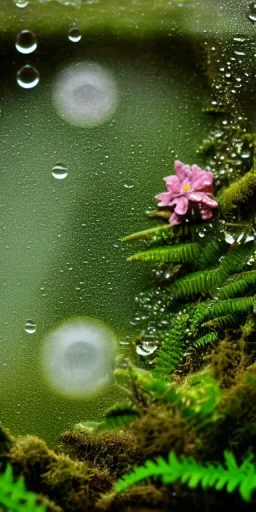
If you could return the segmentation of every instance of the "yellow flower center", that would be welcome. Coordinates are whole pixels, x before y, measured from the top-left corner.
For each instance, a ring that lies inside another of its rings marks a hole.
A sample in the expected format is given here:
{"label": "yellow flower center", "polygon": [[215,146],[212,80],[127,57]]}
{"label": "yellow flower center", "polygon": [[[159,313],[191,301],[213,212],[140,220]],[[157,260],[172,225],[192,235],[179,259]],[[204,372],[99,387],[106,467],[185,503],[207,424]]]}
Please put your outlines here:
{"label": "yellow flower center", "polygon": [[182,188],[184,192],[187,192],[191,190],[191,186],[188,184],[187,184],[182,187]]}

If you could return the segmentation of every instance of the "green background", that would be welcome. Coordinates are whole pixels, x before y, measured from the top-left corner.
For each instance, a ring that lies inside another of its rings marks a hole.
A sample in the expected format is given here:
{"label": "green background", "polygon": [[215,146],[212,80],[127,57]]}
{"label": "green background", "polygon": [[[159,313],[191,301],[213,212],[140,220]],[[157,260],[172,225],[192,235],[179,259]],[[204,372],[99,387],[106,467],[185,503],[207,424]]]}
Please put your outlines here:
{"label": "green background", "polygon": [[[80,10],[74,11],[83,38],[78,44],[68,40],[68,29],[47,35],[48,26],[54,27],[54,10],[64,7],[54,3],[44,5],[44,19],[48,20],[41,33],[37,20],[38,49],[31,55],[20,55],[15,48],[12,33],[14,20],[10,21],[11,30],[5,33],[1,43],[1,72],[0,95],[2,99],[1,115],[0,160],[1,191],[0,202],[1,253],[0,260],[0,343],[1,347],[0,374],[1,397],[0,402],[1,421],[15,433],[34,433],[51,442],[57,439],[60,432],[82,420],[99,420],[105,408],[121,396],[118,388],[113,385],[89,399],[77,400],[60,396],[52,391],[42,375],[40,353],[44,337],[61,322],[79,316],[90,316],[106,323],[116,334],[119,341],[127,341],[134,332],[130,323],[135,313],[135,296],[149,285],[149,270],[127,263],[126,259],[137,247],[121,244],[120,237],[155,224],[145,216],[146,210],[156,204],[153,196],[164,189],[163,177],[172,172],[174,159],[178,158],[188,163],[198,162],[197,148],[209,131],[210,119],[201,111],[209,94],[204,75],[189,41],[180,34],[169,36],[156,33],[147,38],[128,36],[129,24],[123,35],[110,30],[99,26],[97,34],[88,34],[78,21]],[[58,116],[52,104],[52,85],[61,70],[72,63],[93,61],[107,67],[114,75],[119,93],[118,107],[109,120],[95,128],[79,128],[72,126]],[[24,90],[16,84],[16,73],[25,64],[32,64],[40,74],[40,82],[34,89]],[[59,161],[68,168],[68,176],[62,180],[53,179],[52,169]],[[16,22],[19,29],[35,29],[25,22],[17,22],[27,11],[14,6],[17,11]],[[29,319],[36,323],[36,334],[25,333],[25,324]]]}

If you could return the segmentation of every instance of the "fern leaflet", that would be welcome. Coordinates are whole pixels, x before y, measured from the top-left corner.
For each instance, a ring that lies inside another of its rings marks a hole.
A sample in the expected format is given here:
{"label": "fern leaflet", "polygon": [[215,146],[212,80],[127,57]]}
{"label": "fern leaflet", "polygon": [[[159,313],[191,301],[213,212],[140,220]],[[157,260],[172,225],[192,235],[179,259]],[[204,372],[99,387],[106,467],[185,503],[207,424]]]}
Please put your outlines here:
{"label": "fern leaflet", "polygon": [[210,343],[212,343],[218,340],[218,336],[216,332],[211,332],[197,339],[193,342],[193,346],[196,347],[202,347]]}
{"label": "fern leaflet", "polygon": [[255,465],[252,464],[250,456],[246,458],[242,464],[238,466],[233,454],[228,451],[224,451],[225,467],[220,464],[215,465],[208,463],[204,465],[199,463],[192,457],[188,457],[182,456],[179,461],[173,451],[169,453],[168,462],[161,457],[158,457],[155,462],[148,459],[143,466],[137,467],[130,473],[124,476],[115,483],[115,493],[120,493],[135,484],[150,477],[156,477],[160,478],[164,484],[172,484],[178,480],[186,484],[191,488],[195,488],[201,485],[203,490],[212,487],[217,490],[221,490],[226,487],[227,492],[231,493],[238,488],[241,496],[245,501],[250,501],[254,490],[256,489],[256,472]]}
{"label": "fern leaflet", "polygon": [[46,505],[42,504],[38,504],[38,495],[32,492],[26,490],[26,489],[23,477],[21,476],[16,480],[13,474],[12,466],[8,464],[4,473],[0,474],[0,504],[7,508],[10,512],[46,512]]}
{"label": "fern leaflet", "polygon": [[219,269],[206,270],[195,272],[189,274],[177,280],[168,287],[168,290],[171,296],[177,299],[187,298],[200,293],[205,292],[209,292],[211,288],[212,288],[221,283],[224,277],[219,273]]}
{"label": "fern leaflet", "polygon": [[163,341],[161,346],[158,351],[156,365],[152,373],[161,377],[171,377],[171,376],[181,361],[183,356],[183,351],[184,343],[186,339],[187,335],[186,330],[188,324],[189,316],[187,313],[179,313],[176,317],[174,323],[169,332],[165,333]]}
{"label": "fern leaflet", "polygon": [[193,329],[197,328],[201,323],[218,317],[236,313],[247,313],[250,309],[255,303],[255,297],[250,296],[248,297],[242,297],[224,300],[216,302],[211,304],[203,305],[198,306],[195,312],[193,321],[192,326]]}
{"label": "fern leaflet", "polygon": [[228,282],[224,286],[220,288],[217,294],[218,298],[223,299],[227,299],[239,295],[243,294],[250,284],[256,284],[256,270],[248,271],[240,274],[236,274],[229,278]]}
{"label": "fern leaflet", "polygon": [[127,259],[132,262],[134,261],[157,262],[165,262],[182,263],[193,262],[199,256],[200,252],[200,245],[197,243],[189,243],[185,244],[181,244],[172,246],[157,247],[141,252],[134,254]]}

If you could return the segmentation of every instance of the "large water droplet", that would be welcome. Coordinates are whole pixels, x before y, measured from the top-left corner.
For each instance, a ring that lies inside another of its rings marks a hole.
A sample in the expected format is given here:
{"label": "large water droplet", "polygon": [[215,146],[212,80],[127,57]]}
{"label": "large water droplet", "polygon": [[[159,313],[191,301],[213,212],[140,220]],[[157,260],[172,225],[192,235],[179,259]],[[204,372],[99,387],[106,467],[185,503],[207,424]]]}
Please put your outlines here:
{"label": "large water droplet", "polygon": [[251,22],[255,23],[256,21],[256,1],[255,3],[254,1],[249,4],[249,11],[248,18]]}
{"label": "large water droplet", "polygon": [[17,73],[17,82],[22,88],[26,89],[30,89],[35,87],[39,82],[40,77],[38,72],[37,69],[30,65],[24,65]]}
{"label": "large water droplet", "polygon": [[26,54],[32,53],[37,47],[37,41],[36,37],[34,33],[28,30],[22,30],[17,36],[15,44],[16,49],[21,53]]}
{"label": "large water droplet", "polygon": [[141,356],[148,356],[154,353],[157,349],[159,345],[160,344],[156,341],[148,341],[140,340],[136,345],[136,353]]}
{"label": "large water droplet", "polygon": [[85,63],[77,63],[67,67],[60,73],[53,87],[53,102],[60,116],[75,126],[86,127],[96,126],[103,123],[113,112],[117,105],[117,88],[115,80],[111,72],[101,66],[90,62]]}
{"label": "large water droplet", "polygon": [[25,327],[25,331],[29,334],[34,334],[36,331],[36,324],[30,320],[26,322]]}
{"label": "large water droplet", "polygon": [[60,163],[58,163],[53,167],[52,172],[53,177],[60,180],[66,178],[68,174],[68,171],[66,167]]}
{"label": "large water droplet", "polygon": [[79,30],[80,29],[73,27],[75,28],[70,29],[68,35],[69,40],[73,42],[79,42],[81,40],[82,36]]}
{"label": "large water droplet", "polygon": [[107,327],[91,319],[78,319],[69,321],[59,327],[49,335],[43,348],[43,363],[45,374],[51,385],[62,394],[78,397],[85,396],[105,386],[109,383],[113,370],[116,345],[114,335]]}

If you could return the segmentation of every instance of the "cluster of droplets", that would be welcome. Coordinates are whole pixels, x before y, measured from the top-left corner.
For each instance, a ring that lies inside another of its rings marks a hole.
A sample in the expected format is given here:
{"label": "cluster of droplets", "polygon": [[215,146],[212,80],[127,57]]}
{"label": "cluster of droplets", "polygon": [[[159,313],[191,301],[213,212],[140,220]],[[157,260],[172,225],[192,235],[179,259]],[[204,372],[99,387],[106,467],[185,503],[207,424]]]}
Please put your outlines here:
{"label": "cluster of droplets", "polygon": [[[24,89],[31,89],[38,85],[40,78],[38,70],[33,65],[29,64],[25,64],[19,69],[17,73],[16,78],[18,85]],[[15,45],[18,52],[24,55],[32,54],[37,48],[37,39],[35,34],[29,30],[23,30],[18,33],[16,38]]]}
{"label": "cluster of droplets", "polygon": [[[24,89],[32,89],[37,86],[40,80],[40,76],[37,68],[33,65],[29,64],[25,64],[18,70],[16,76],[17,84]],[[26,29],[21,31],[17,34],[15,42],[15,46],[18,52],[24,55],[28,55],[33,53],[37,49],[38,43],[36,35],[31,31]],[[81,33],[77,27],[72,27],[68,33],[68,39],[72,42],[79,42],[82,37]],[[21,1],[15,4],[19,7],[26,7],[29,3]]]}
{"label": "cluster of droplets", "polygon": [[237,223],[235,215],[231,221],[232,222],[227,222],[223,219],[220,219],[218,223],[218,238],[220,241],[223,240],[230,245],[234,244],[239,245],[243,244],[243,245],[253,241],[256,237],[256,232],[255,227],[250,225],[242,224]]}
{"label": "cluster of droplets", "polygon": [[208,111],[218,114],[216,127],[209,137],[204,143],[201,149],[205,154],[209,156],[208,163],[209,169],[214,169],[215,181],[216,187],[226,185],[235,180],[249,170],[252,164],[253,147],[253,143],[246,131],[247,118],[242,111],[238,98],[243,90],[249,82],[250,76],[248,68],[248,60],[252,47],[251,42],[245,37],[238,34],[229,43],[224,46],[219,42],[214,43],[207,41],[205,43],[207,54],[207,64],[211,78],[212,92],[212,100]]}

